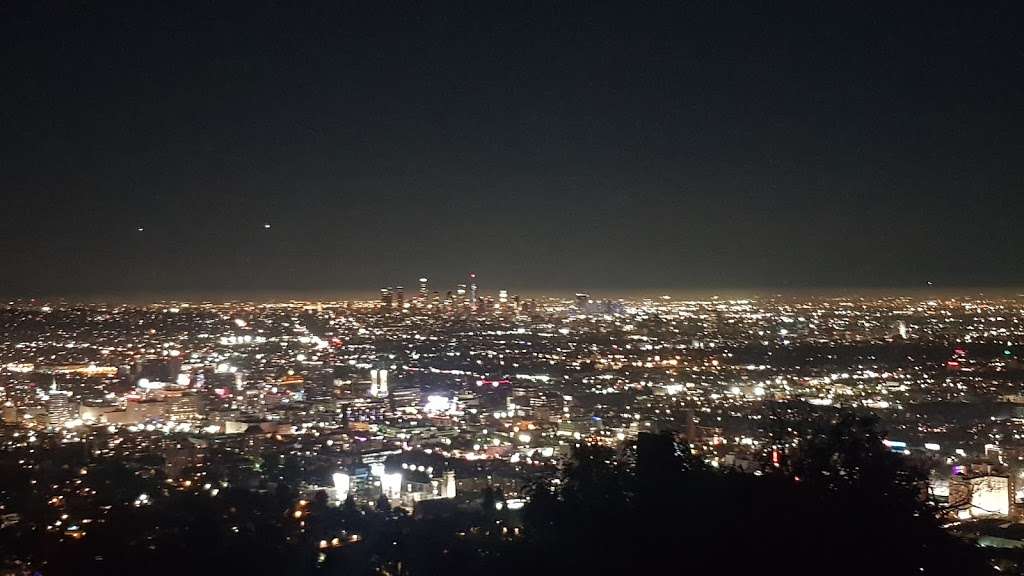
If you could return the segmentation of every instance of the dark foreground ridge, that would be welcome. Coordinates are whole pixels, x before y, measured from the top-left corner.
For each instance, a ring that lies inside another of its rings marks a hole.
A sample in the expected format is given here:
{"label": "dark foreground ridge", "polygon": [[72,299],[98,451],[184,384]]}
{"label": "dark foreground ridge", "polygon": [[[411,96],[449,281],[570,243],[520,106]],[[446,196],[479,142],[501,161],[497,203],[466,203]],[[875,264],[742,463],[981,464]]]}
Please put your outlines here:
{"label": "dark foreground ridge", "polygon": [[[945,532],[936,519],[937,511],[924,496],[925,476],[886,449],[872,419],[844,413],[829,423],[802,429],[800,445],[756,475],[709,468],[669,435],[642,434],[622,452],[580,443],[560,477],[537,482],[525,491],[530,500],[523,509],[511,510],[500,490],[486,489],[472,510],[424,504],[411,514],[380,501],[371,509],[359,510],[351,499],[334,508],[323,491],[310,502],[300,501],[284,483],[271,490],[224,489],[212,497],[209,492],[170,492],[151,506],[112,506],[107,523],[89,529],[88,539],[60,543],[51,533],[32,529],[31,511],[15,528],[1,530],[6,573],[11,574],[492,574],[760,574],[990,574],[981,550]],[[159,479],[141,479],[114,463],[95,469],[88,481],[122,487],[127,494],[156,487]],[[18,491],[11,461],[4,457],[3,491]],[[54,467],[75,465],[76,454],[57,453]],[[18,495],[28,503],[32,494]]]}

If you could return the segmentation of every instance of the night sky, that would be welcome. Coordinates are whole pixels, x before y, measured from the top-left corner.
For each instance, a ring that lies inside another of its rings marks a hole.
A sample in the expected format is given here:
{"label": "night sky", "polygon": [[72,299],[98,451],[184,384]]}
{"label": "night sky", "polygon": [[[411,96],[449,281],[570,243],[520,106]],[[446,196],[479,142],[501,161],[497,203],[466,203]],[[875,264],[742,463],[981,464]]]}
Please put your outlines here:
{"label": "night sky", "polygon": [[155,8],[150,2],[5,2],[0,5],[0,141],[3,147],[0,165],[0,293],[13,296],[288,290],[355,291],[431,277],[442,291],[473,270],[484,289],[589,290],[676,288],[1004,285],[1024,285],[1020,216],[1024,192],[1024,44],[1020,2],[807,2],[779,11],[780,2],[476,2],[362,2],[196,2]]}

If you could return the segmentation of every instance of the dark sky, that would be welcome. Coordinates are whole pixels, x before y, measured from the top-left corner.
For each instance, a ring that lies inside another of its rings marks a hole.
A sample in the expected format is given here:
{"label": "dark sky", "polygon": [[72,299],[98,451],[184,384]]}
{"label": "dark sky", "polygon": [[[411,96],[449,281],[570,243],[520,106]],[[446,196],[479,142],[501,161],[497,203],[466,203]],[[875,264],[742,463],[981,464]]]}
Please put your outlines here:
{"label": "dark sky", "polygon": [[621,2],[372,2],[193,2],[157,7],[155,2],[5,2],[1,4],[0,185],[0,293],[9,295],[276,290],[363,290],[429,275],[443,286],[474,270],[484,287],[621,289],[671,288],[1024,284],[1020,208],[1024,195],[1024,48],[1020,2]]}

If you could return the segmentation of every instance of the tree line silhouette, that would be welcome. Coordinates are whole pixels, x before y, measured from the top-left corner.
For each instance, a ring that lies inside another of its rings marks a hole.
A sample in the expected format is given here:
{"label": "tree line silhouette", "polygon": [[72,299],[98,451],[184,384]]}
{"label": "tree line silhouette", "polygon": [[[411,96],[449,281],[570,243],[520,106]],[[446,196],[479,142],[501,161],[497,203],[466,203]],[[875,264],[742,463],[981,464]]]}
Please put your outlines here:
{"label": "tree line silhouette", "polygon": [[[939,524],[934,506],[924,497],[925,474],[885,447],[874,419],[843,412],[829,422],[801,429],[799,445],[757,474],[709,467],[670,435],[640,434],[635,443],[620,451],[584,443],[576,446],[562,473],[523,488],[529,502],[522,510],[510,511],[500,490],[486,489],[477,504],[422,518],[390,507],[385,499],[360,509],[350,497],[341,506],[329,506],[326,493],[320,493],[295,517],[297,494],[284,483],[271,492],[226,488],[215,499],[204,493],[171,491],[144,508],[112,505],[103,524],[90,526],[86,539],[61,542],[51,534],[29,528],[29,522],[0,531],[5,567],[43,574],[463,574],[677,574],[921,574],[987,574],[990,568],[978,549],[948,534]],[[112,483],[134,481],[121,470],[112,470]]]}

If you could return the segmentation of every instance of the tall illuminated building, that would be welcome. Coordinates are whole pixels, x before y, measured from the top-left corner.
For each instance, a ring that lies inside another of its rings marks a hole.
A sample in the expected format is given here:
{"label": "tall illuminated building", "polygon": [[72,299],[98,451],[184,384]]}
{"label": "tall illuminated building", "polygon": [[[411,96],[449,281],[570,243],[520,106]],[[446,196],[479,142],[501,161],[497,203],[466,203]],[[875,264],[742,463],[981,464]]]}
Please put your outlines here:
{"label": "tall illuminated building", "polygon": [[476,273],[469,273],[469,299],[470,307],[475,308],[477,304],[478,291],[478,287],[476,283]]}
{"label": "tall illuminated building", "polygon": [[404,288],[401,286],[396,286],[395,291],[396,303],[398,308],[404,308]]}
{"label": "tall illuminated building", "polygon": [[456,498],[456,483],[455,472],[452,470],[448,470],[443,473],[439,491],[439,496],[442,498]]}
{"label": "tall illuminated building", "polygon": [[166,414],[169,419],[176,422],[194,422],[202,419],[205,411],[204,408],[203,397],[197,394],[193,394],[189,393],[180,395],[169,399]]}
{"label": "tall illuminated building", "polygon": [[429,300],[428,278],[422,276],[419,280],[419,297],[422,303],[426,304]]}
{"label": "tall illuminated building", "polygon": [[55,382],[47,393],[47,398],[45,404],[48,425],[52,427],[59,427],[76,417],[75,408],[71,401],[71,393],[66,391],[61,391],[56,388]]}
{"label": "tall illuminated building", "polygon": [[381,302],[383,307],[389,309],[392,307],[393,301],[393,296],[391,287],[385,287],[380,290],[381,294]]}
{"label": "tall illuminated building", "polygon": [[590,295],[585,293],[577,293],[575,296],[575,300],[576,308],[582,312],[586,312],[588,309],[590,301]]}
{"label": "tall illuminated building", "polygon": [[897,328],[900,338],[906,340],[908,337],[909,332],[905,321],[901,320],[898,323]]}
{"label": "tall illuminated building", "polygon": [[388,370],[383,368],[377,369],[375,368],[370,370],[371,379],[370,396],[377,398],[388,397]]}
{"label": "tall illuminated building", "polygon": [[335,500],[342,503],[348,496],[350,492],[352,483],[350,475],[343,472],[337,472],[332,475],[332,478],[335,490]]}

